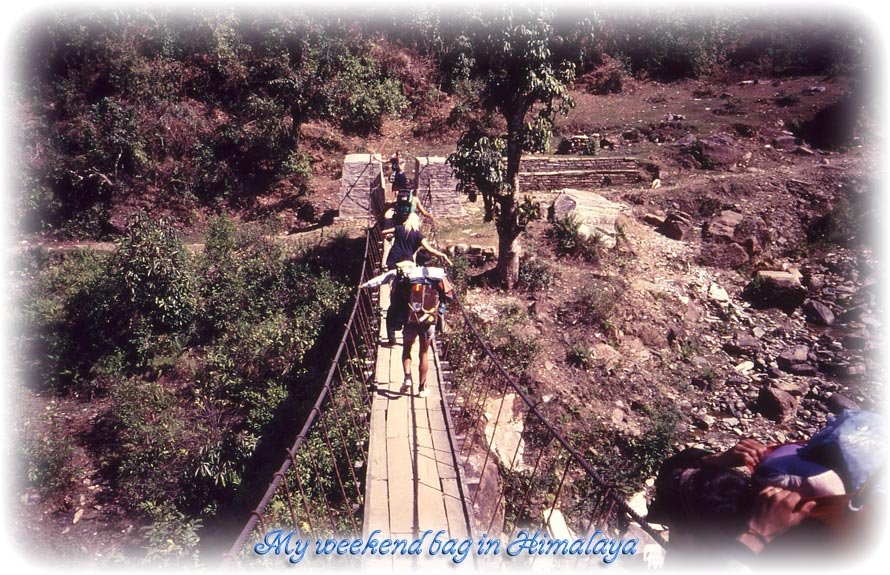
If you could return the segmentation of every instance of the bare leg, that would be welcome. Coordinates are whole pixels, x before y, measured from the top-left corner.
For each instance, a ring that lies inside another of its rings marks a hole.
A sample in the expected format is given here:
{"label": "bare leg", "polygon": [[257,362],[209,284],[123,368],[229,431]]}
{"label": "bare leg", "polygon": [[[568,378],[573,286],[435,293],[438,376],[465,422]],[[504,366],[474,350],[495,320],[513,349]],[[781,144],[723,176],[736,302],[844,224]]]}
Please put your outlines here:
{"label": "bare leg", "polygon": [[426,382],[428,369],[428,354],[430,347],[430,339],[421,336],[420,341],[419,366],[418,365],[419,373],[419,389],[423,391]]}
{"label": "bare leg", "polygon": [[404,382],[401,389],[402,392],[408,391],[411,380],[411,368],[412,364],[411,355],[411,350],[416,336],[412,337],[406,336],[403,330],[403,340],[402,361],[404,376]]}

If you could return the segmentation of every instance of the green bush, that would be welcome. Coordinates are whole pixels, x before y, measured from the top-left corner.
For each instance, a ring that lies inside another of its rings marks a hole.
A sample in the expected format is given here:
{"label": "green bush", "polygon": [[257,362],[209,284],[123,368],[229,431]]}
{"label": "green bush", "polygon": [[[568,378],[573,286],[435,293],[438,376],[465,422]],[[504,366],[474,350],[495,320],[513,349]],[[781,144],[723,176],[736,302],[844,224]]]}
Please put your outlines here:
{"label": "green bush", "polygon": [[582,342],[574,343],[567,355],[567,359],[570,365],[586,370],[590,368],[594,365],[596,358],[595,351],[586,344]]}
{"label": "green bush", "polygon": [[121,281],[121,312],[132,314],[134,320],[144,322],[153,334],[185,329],[192,321],[195,311],[194,275],[188,255],[171,221],[164,219],[158,221],[150,220],[146,214],[138,212],[125,235],[118,243],[111,264]]}
{"label": "green bush", "polygon": [[198,545],[200,541],[199,532],[202,527],[202,520],[194,518],[190,518],[166,505],[162,507],[152,507],[149,512],[151,523],[141,529],[145,540],[144,548],[146,552],[142,562],[155,568],[188,567],[195,567],[200,565]]}
{"label": "green bush", "polygon": [[603,239],[601,233],[594,229],[590,229],[575,213],[571,213],[554,221],[550,233],[556,242],[557,253],[562,256],[577,257],[589,262],[599,262],[603,246]]}
{"label": "green bush", "polygon": [[534,363],[541,348],[537,335],[531,331],[532,324],[527,314],[514,306],[510,306],[501,310],[496,320],[485,326],[482,332],[483,338],[488,344],[494,354],[502,363],[506,369],[522,380],[530,366]]}
{"label": "green bush", "polygon": [[545,261],[534,257],[529,256],[520,258],[518,278],[518,287],[531,293],[535,293],[547,290],[555,285],[559,277],[558,271],[552,266]]}
{"label": "green bush", "polygon": [[621,299],[622,287],[618,282],[611,282],[600,280],[594,280],[590,285],[583,287],[578,295],[563,305],[558,314],[563,321],[571,325],[579,324],[605,329],[613,329],[615,322],[615,312]]}
{"label": "green bush", "polygon": [[588,439],[597,444],[607,443],[612,444],[620,455],[616,457],[616,450],[596,456],[592,462],[603,475],[606,482],[625,494],[629,495],[644,487],[645,480],[653,476],[670,453],[677,438],[676,430],[679,414],[672,405],[660,405],[652,410],[649,426],[639,437],[630,436],[607,429],[600,424],[595,431],[589,433],[597,439]]}
{"label": "green bush", "polygon": [[114,354],[126,332],[126,317],[118,312],[116,304],[118,295],[116,279],[109,262],[110,257],[88,250],[81,250],[63,257],[58,263],[48,263],[37,275],[33,289],[27,293],[24,303],[28,353],[28,367],[35,389],[50,388],[58,392],[91,395],[102,387],[93,381],[97,370],[112,364],[105,359]]}
{"label": "green bush", "polygon": [[612,45],[613,56],[625,61],[634,74],[648,76],[661,81],[671,81],[683,78],[693,78],[701,76],[722,59],[731,40],[735,38],[738,20],[730,15],[701,13],[691,16],[669,8],[665,9],[656,8],[612,21],[609,29]]}
{"label": "green bush", "polygon": [[75,466],[73,458],[76,448],[74,439],[66,435],[63,428],[56,418],[50,417],[48,428],[44,433],[28,435],[25,439],[23,449],[23,462],[28,483],[45,492],[62,491],[69,487],[82,476],[83,470]]}

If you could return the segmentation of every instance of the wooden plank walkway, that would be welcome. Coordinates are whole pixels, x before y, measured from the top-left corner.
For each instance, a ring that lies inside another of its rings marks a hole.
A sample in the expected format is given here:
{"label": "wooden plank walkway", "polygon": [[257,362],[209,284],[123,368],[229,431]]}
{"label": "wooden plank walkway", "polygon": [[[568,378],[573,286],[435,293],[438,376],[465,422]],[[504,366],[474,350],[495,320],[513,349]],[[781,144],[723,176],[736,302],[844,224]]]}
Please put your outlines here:
{"label": "wooden plank walkway", "polygon": [[[364,537],[379,529],[381,538],[413,538],[427,530],[447,530],[449,538],[466,538],[471,536],[467,513],[446,420],[445,405],[442,399],[443,378],[431,348],[429,355],[429,365],[426,387],[432,393],[426,398],[417,397],[419,342],[415,342],[412,351],[412,379],[414,383],[414,394],[399,392],[403,379],[401,332],[397,332],[396,343],[391,347],[377,346],[376,391],[373,398],[364,512]],[[380,338],[385,341],[385,314],[389,304],[389,285],[380,286],[381,329]]]}

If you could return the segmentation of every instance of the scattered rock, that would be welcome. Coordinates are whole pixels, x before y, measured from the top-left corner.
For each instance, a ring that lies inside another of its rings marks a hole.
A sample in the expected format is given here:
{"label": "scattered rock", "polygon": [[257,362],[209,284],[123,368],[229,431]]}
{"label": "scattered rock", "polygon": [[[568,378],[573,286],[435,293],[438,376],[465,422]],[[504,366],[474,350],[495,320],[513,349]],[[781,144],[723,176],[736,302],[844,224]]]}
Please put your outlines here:
{"label": "scattered rock", "polygon": [[698,428],[706,431],[712,428],[716,421],[714,417],[707,414],[703,414],[694,416],[692,420],[693,425]]}
{"label": "scattered rock", "polygon": [[742,333],[736,333],[732,342],[727,342],[723,347],[724,351],[732,355],[754,357],[760,351],[761,347],[759,339],[750,335]]}
{"label": "scattered rock", "polygon": [[783,379],[774,379],[771,383],[772,386],[794,397],[800,398],[806,395],[810,391],[810,386],[805,379],[791,379],[787,378]]}
{"label": "scattered rock", "polygon": [[654,214],[645,214],[643,218],[644,222],[654,227],[660,227],[664,222],[664,218],[661,217]]}
{"label": "scattered rock", "polygon": [[794,416],[797,406],[797,400],[791,395],[775,387],[769,386],[765,386],[761,388],[757,401],[756,408],[761,415],[778,423],[784,423],[790,420]]}
{"label": "scattered rock", "polygon": [[781,370],[789,371],[794,365],[807,362],[809,350],[808,346],[799,345],[787,349],[780,354],[776,359],[777,364]]}
{"label": "scattered rock", "polygon": [[826,407],[834,414],[839,414],[848,409],[859,409],[859,405],[854,401],[843,395],[836,393],[825,401]]}
{"label": "scattered rock", "polygon": [[790,312],[802,304],[807,294],[806,288],[800,282],[800,274],[786,271],[758,271],[751,282],[745,289],[743,295],[753,303],[763,307],[775,307]]}
{"label": "scattered rock", "polygon": [[748,360],[737,365],[733,368],[736,372],[741,373],[746,373],[754,369],[755,365],[752,361]]}
{"label": "scattered rock", "polygon": [[782,135],[773,139],[772,144],[773,147],[778,150],[788,152],[794,152],[804,143],[802,139],[791,135]]}
{"label": "scattered rock", "polygon": [[711,283],[708,289],[708,297],[711,301],[719,303],[726,303],[730,301],[730,297],[724,288],[715,283]]}
{"label": "scattered rock", "polygon": [[830,326],[835,323],[835,317],[833,313],[825,304],[817,300],[809,299],[804,302],[803,311],[808,321],[817,325]]}
{"label": "scattered rock", "polygon": [[689,234],[692,228],[693,221],[691,216],[683,212],[674,210],[668,213],[662,224],[658,227],[656,231],[672,239],[680,241],[684,240]]}
{"label": "scattered rock", "polygon": [[741,214],[730,210],[724,210],[707,223],[704,230],[706,236],[718,241],[733,242],[735,238],[735,230],[745,217]]}

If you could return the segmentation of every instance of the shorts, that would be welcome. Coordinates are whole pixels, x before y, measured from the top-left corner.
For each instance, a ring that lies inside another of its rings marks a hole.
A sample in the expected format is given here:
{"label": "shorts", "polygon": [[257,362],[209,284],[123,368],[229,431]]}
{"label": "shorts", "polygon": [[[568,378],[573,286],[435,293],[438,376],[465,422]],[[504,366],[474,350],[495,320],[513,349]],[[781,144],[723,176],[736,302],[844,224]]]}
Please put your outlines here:
{"label": "shorts", "polygon": [[435,333],[435,323],[428,326],[423,326],[416,324],[405,323],[403,330],[403,342],[413,341],[418,336],[423,340],[431,341],[434,337]]}

